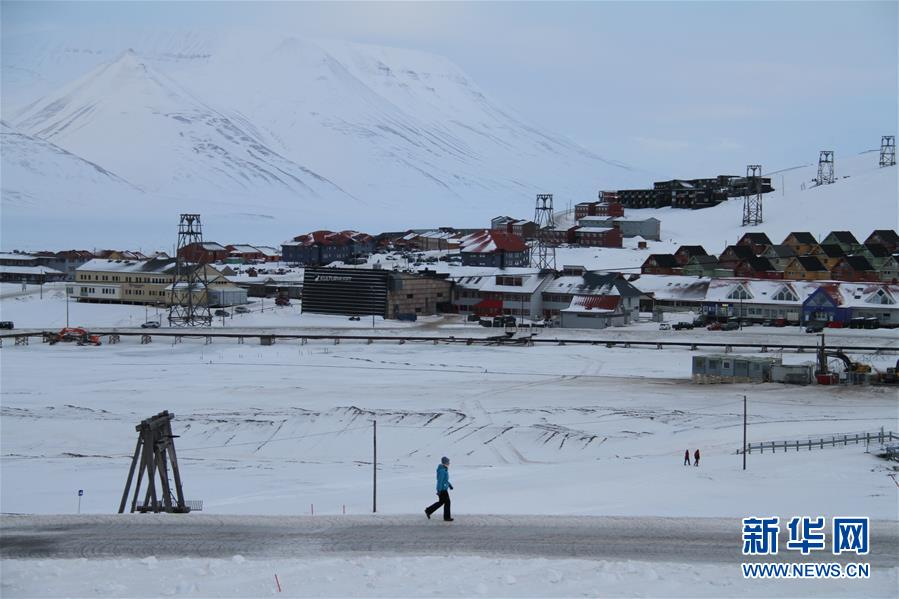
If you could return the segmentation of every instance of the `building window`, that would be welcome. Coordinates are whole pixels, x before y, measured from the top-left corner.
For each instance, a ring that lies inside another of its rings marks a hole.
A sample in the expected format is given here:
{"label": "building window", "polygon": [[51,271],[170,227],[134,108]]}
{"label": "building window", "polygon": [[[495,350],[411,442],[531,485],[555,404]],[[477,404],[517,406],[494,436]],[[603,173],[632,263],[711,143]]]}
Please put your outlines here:
{"label": "building window", "polygon": [[743,285],[738,285],[728,294],[727,299],[742,300],[752,299],[753,296],[749,293]]}
{"label": "building window", "polygon": [[784,285],[772,298],[773,300],[778,301],[784,301],[795,302],[799,301],[798,296],[788,287]]}
{"label": "building window", "polygon": [[406,294],[406,298],[408,299],[412,299],[414,294]]}

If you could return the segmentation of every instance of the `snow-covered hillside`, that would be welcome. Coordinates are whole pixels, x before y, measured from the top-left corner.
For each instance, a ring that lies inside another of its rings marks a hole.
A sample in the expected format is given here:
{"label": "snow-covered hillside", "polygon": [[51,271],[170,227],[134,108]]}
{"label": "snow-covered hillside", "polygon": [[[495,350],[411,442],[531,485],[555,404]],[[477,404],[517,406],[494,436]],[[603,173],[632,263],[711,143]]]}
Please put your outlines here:
{"label": "snow-covered hillside", "polygon": [[[530,205],[535,192],[550,191],[576,199],[593,197],[599,180],[634,185],[638,179],[634,171],[526,123],[484,95],[473,81],[445,58],[413,51],[335,42],[315,42],[295,38],[221,37],[199,41],[194,37],[137,39],[134,49],[109,40],[82,40],[73,46],[19,40],[4,56],[4,73],[13,75],[4,90],[4,118],[16,131],[48,142],[116,174],[145,191],[134,210],[153,206],[152,215],[159,216],[159,201],[202,212],[210,225],[219,225],[218,238],[247,229],[242,217],[252,215],[260,234],[271,234],[275,242],[307,228],[399,229],[442,222],[474,227],[492,214]],[[35,185],[27,181],[7,189],[12,196],[28,193]],[[64,206],[43,192],[41,209],[53,211]],[[24,244],[14,226],[5,231],[4,243]],[[136,240],[148,244],[169,232],[159,231]],[[4,149],[4,162],[17,159],[17,151]],[[177,207],[168,216],[176,223]]]}
{"label": "snow-covered hillside", "polygon": [[763,196],[763,223],[754,227],[742,227],[743,199],[734,198],[715,207],[696,211],[669,208],[626,211],[629,217],[642,218],[655,217],[662,221],[662,239],[678,243],[701,244],[710,252],[718,253],[728,244],[735,243],[746,231],[763,231],[777,244],[792,231],[808,231],[820,239],[833,230],[849,230],[862,241],[873,229],[896,228],[899,211],[899,196],[896,167],[879,168],[879,152],[868,152],[853,156],[837,156],[835,170],[837,180],[831,185],[814,187],[817,164],[781,170],[766,171],[765,175],[771,177],[775,191]]}
{"label": "snow-covered hillside", "polygon": [[[833,230],[849,230],[862,242],[875,229],[896,228],[899,223],[899,196],[896,167],[879,168],[879,152],[866,152],[858,155],[845,157],[838,156],[835,169],[837,180],[831,185],[814,187],[817,164],[766,172],[776,190],[763,196],[763,223],[753,227],[742,227],[743,198],[734,198],[714,207],[695,211],[670,208],[626,210],[625,217],[639,219],[654,217],[661,221],[661,242],[649,242],[647,249],[637,249],[635,239],[625,239],[623,248],[562,248],[557,250],[557,266],[582,265],[590,268],[636,272],[650,254],[673,253],[681,245],[701,245],[711,254],[717,255],[749,231],[765,232],[773,242],[779,244],[792,231],[808,231],[820,240]],[[574,224],[572,210],[557,214],[557,223],[564,225]]]}

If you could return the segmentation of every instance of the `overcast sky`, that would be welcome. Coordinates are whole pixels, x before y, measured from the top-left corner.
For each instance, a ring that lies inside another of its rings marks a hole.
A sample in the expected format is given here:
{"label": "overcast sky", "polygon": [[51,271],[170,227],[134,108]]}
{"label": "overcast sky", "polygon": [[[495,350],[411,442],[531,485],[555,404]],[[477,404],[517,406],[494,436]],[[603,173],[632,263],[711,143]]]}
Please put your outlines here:
{"label": "overcast sky", "polygon": [[723,2],[449,3],[311,3],[218,2],[2,3],[3,35],[33,31],[142,27],[169,30],[220,28],[272,29],[295,34],[414,48],[444,55],[460,66],[491,96],[536,124],[566,136],[604,156],[633,164],[662,177],[686,177],[743,172],[747,163],[762,163],[766,171],[817,161],[819,149],[834,149],[838,157],[878,147],[881,135],[897,133],[897,2]]}

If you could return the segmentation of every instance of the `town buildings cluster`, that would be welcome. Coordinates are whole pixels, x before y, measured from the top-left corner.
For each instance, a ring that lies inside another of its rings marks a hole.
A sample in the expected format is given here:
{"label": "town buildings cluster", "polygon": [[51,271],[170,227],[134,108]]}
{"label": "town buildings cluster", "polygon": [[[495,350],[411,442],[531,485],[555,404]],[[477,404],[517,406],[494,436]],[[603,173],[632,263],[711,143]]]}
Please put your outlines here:
{"label": "town buildings cluster", "polygon": [[[545,322],[564,327],[599,328],[628,325],[642,312],[693,311],[718,320],[734,319],[787,324],[826,322],[838,327],[861,319],[879,326],[899,326],[899,237],[894,230],[874,230],[861,243],[850,231],[833,231],[819,241],[809,232],[792,232],[776,245],[764,232],[749,232],[714,256],[698,245],[683,245],[671,254],[650,254],[637,273],[605,272],[569,264],[556,271],[531,267],[531,245],[537,241],[583,247],[620,247],[623,237],[658,238],[658,220],[629,221],[616,193],[607,192],[597,201],[575,205],[572,226],[540,230],[534,222],[503,216],[492,219],[489,229],[440,229],[371,234],[354,231],[316,231],[282,242],[280,250],[267,246],[205,242],[185,246],[180,253],[183,261],[205,267],[209,305],[228,306],[247,302],[247,297],[278,295],[303,299],[303,311],[359,316],[375,314],[390,318],[411,318],[439,313],[459,313],[474,319],[509,316],[518,321]],[[68,279],[70,296],[81,301],[159,304],[171,304],[177,259],[163,254],[150,256],[128,251],[74,251],[0,254],[0,273],[5,281],[45,282]],[[410,254],[437,250],[448,268],[431,267],[439,258],[434,255],[413,268],[389,262],[391,253]],[[370,260],[374,253],[385,254],[384,263]]]}

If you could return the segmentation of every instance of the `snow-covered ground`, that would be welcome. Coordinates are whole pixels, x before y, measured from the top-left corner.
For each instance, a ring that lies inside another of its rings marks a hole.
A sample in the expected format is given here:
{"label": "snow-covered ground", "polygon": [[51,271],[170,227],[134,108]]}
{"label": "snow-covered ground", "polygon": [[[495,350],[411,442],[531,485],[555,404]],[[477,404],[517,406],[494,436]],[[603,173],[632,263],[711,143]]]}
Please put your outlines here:
{"label": "snow-covered ground", "polygon": [[204,597],[456,597],[564,597],[587,596],[614,597],[776,597],[780,596],[847,597],[896,597],[896,569],[874,569],[870,580],[743,580],[735,566],[674,563],[620,562],[567,559],[516,559],[469,556],[380,557],[374,556],[328,557],[312,559],[252,560],[236,554],[232,559],[159,559],[149,554],[145,559],[91,560],[5,560],[1,563],[3,596],[36,597],[148,597],[171,596]]}
{"label": "snow-covered ground", "polygon": [[[164,409],[174,411],[178,453],[187,498],[204,500],[204,514],[361,515],[370,512],[372,419],[378,422],[378,508],[384,514],[418,514],[433,497],[433,468],[442,455],[452,456],[453,506],[460,523],[472,514],[718,517],[738,519],[750,514],[805,515],[861,515],[896,522],[897,488],[891,467],[864,446],[749,456],[749,471],[741,471],[742,395],[749,396],[749,440],[758,442],[899,428],[896,391],[887,388],[791,387],[780,385],[694,385],[689,381],[692,351],[580,346],[491,347],[420,344],[293,342],[270,346],[189,340],[175,344],[158,337],[148,346],[126,336],[120,344],[91,347],[5,344],[0,352],[0,477],[0,511],[71,515],[78,509],[77,490],[84,489],[79,510],[86,514],[109,514],[117,510],[135,441],[134,424]],[[735,565],[527,559],[439,554],[410,557],[383,555],[326,556],[310,559],[169,559],[147,552],[146,559],[3,560],[3,596],[255,596],[275,594],[274,573],[279,575],[284,595],[337,596],[566,596],[586,594],[666,596],[889,596],[895,588],[896,570],[876,570],[870,581],[744,582]],[[65,324],[65,297],[60,285],[39,288],[4,285],[0,291],[0,320],[15,320],[17,327],[51,328]],[[228,328],[371,330],[341,317],[299,314],[298,306],[261,312],[225,320]],[[88,326],[136,326],[146,318],[144,307],[69,303],[71,322]],[[451,316],[404,324],[376,321],[378,331],[489,333]],[[681,332],[702,339],[777,339],[810,343],[814,337],[791,329],[754,328],[740,332]],[[538,334],[652,338],[681,336],[649,322],[607,331],[545,330]],[[888,331],[834,331],[843,343],[896,344]],[[701,467],[682,467],[684,449],[701,449]],[[894,354],[863,358],[879,369],[891,364]],[[785,362],[808,362],[812,355],[786,353]]]}

